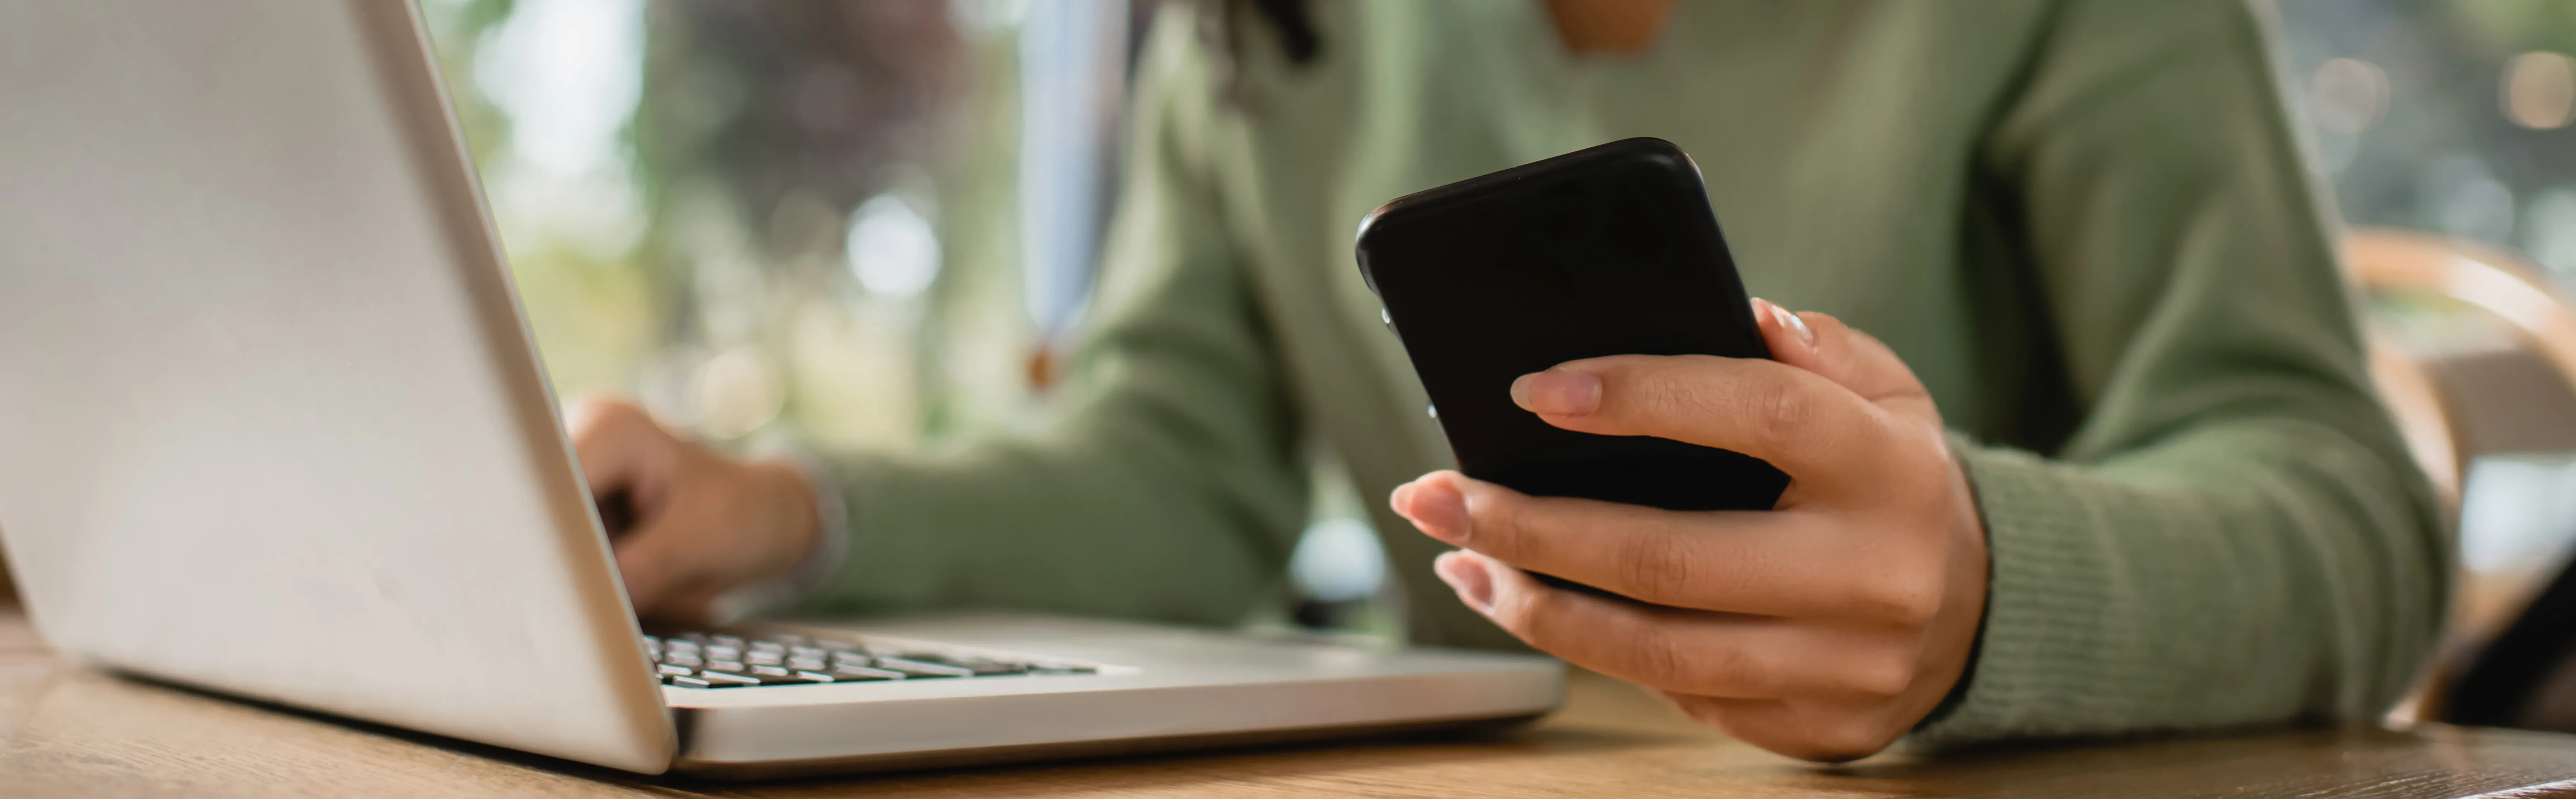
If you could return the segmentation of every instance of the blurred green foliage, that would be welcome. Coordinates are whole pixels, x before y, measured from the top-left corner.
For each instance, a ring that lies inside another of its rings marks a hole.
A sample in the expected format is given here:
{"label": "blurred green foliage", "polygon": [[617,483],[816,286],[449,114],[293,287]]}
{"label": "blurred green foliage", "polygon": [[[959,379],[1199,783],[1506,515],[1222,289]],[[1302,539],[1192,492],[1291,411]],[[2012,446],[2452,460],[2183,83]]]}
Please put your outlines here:
{"label": "blurred green foliage", "polygon": [[[1015,30],[970,23],[943,0],[650,0],[643,3],[638,103],[617,133],[615,174],[588,181],[535,175],[514,150],[512,119],[484,81],[515,78],[481,63],[515,13],[547,0],[432,0],[424,5],[467,139],[475,152],[533,331],[560,393],[614,392],[639,396],[664,416],[717,438],[790,434],[830,445],[905,447],[1024,421],[1035,400],[1022,364],[1035,335],[1019,311],[1013,190],[1016,164]],[[844,245],[856,207],[879,197],[895,197],[927,223],[940,245],[935,280],[920,295],[884,295],[857,284]],[[598,205],[631,235],[600,235],[581,205]],[[634,6],[601,1],[582,13],[601,13]]]}

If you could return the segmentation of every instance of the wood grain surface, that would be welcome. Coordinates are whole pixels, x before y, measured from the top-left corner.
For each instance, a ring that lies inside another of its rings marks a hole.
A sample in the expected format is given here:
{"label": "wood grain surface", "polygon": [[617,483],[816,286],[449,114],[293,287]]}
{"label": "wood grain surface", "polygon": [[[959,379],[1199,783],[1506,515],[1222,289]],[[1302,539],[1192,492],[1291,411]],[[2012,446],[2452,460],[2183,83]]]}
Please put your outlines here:
{"label": "wood grain surface", "polygon": [[1575,679],[1567,709],[1532,728],[1478,737],[1426,737],[832,779],[731,783],[641,777],[482,746],[233,701],[79,667],[50,654],[13,611],[0,605],[0,797],[685,796],[791,797],[1262,796],[1631,796],[2034,797],[2107,796],[2313,797],[2576,796],[2576,736],[2432,726],[2409,732],[2339,729],[2021,748],[1939,758],[1888,755],[1837,768],[1814,767],[1770,755],[1697,726],[1643,691],[1593,674]]}

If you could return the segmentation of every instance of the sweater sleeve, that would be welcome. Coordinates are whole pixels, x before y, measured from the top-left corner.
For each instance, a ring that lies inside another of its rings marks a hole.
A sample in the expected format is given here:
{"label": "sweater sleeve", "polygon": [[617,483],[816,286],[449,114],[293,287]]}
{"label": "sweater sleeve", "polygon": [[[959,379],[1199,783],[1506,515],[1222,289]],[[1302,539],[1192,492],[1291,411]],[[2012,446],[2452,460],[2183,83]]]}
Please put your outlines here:
{"label": "sweater sleeve", "polygon": [[2370,387],[2347,289],[2338,277],[2326,217],[2304,171],[2265,47],[2269,20],[2242,0],[2067,2],[2034,55],[2027,80],[1990,129],[1980,167],[2001,187],[2045,316],[2030,328],[2050,336],[2083,418],[2070,437],[2046,456],[1963,443],[1959,448],[1986,522],[1993,566],[1978,658],[1955,705],[1917,729],[1916,742],[1933,746],[2026,735],[2082,735],[2321,718],[2372,720],[2403,693],[2435,638],[2447,598],[2450,553],[2437,502]]}
{"label": "sweater sleeve", "polygon": [[1205,69],[1186,32],[1167,22],[1151,38],[1102,276],[1052,422],[1036,432],[930,456],[845,456],[832,460],[852,520],[845,566],[808,601],[809,609],[838,612],[896,610],[929,606],[1011,608],[1204,624],[1232,623],[1275,588],[1308,506],[1296,425],[1265,325],[1249,295],[1195,137],[1211,110]]}

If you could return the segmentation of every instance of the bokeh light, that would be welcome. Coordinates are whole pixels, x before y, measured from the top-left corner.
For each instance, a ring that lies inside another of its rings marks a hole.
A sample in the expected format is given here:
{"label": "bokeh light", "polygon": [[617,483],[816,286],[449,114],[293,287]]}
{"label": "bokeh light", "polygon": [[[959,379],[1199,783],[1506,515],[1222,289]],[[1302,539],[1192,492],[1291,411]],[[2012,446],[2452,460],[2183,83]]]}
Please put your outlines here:
{"label": "bokeh light", "polygon": [[739,437],[757,430],[777,418],[784,404],[785,393],[778,370],[765,355],[752,347],[736,347],[707,360],[696,369],[690,380],[690,402],[700,430],[712,436],[723,438]]}
{"label": "bokeh light", "polygon": [[846,242],[848,265],[863,287],[876,294],[901,298],[915,297],[930,286],[940,272],[940,245],[930,223],[905,200],[892,194],[881,194],[860,205],[852,215]]}
{"label": "bokeh light", "polygon": [[2501,103],[2506,116],[2522,127],[2544,130],[2564,127],[2576,114],[2576,59],[2558,52],[2534,51],[2515,56],[2507,62],[2502,78]]}
{"label": "bokeh light", "polygon": [[2325,61],[2310,75],[2309,88],[2315,123],[2326,131],[2342,134],[2357,134],[2376,126],[2384,119],[2390,100],[2389,82],[2386,73],[2375,64],[2355,58],[2333,58]]}
{"label": "bokeh light", "polygon": [[1365,598],[1377,591],[1384,578],[1385,558],[1375,533],[1369,525],[1355,518],[1320,519],[1306,531],[1292,554],[1290,565],[1291,579],[1305,596],[1324,602],[1340,602]]}

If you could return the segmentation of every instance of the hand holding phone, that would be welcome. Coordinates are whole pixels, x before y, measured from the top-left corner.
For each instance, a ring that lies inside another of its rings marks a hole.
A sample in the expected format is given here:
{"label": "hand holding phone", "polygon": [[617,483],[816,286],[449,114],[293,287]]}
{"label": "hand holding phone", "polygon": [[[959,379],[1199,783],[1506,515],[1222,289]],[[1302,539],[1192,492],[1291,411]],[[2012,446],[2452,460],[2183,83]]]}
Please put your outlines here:
{"label": "hand holding phone", "polygon": [[1598,435],[1557,428],[1511,402],[1514,380],[1568,361],[1602,356],[1699,354],[1739,358],[1770,357],[1695,167],[1677,147],[1660,139],[1638,138],[1615,142],[1399,198],[1383,205],[1363,222],[1356,245],[1359,267],[1384,304],[1391,328],[1400,336],[1433,404],[1432,410],[1465,474],[1535,496],[1581,497],[1672,510],[1764,510],[1773,507],[1789,479],[1767,463],[1738,453],[1659,437]]}
{"label": "hand holding phone", "polygon": [[[1363,234],[1362,253],[1468,474],[1434,472],[1395,490],[1392,505],[1427,535],[1462,549],[1440,556],[1434,570],[1472,607],[1521,640],[1577,665],[1652,687],[1699,721],[1775,752],[1817,760],[1845,760],[1874,753],[1914,727],[1960,685],[1986,604],[1985,532],[1963,470],[1949,452],[1939,411],[1920,382],[1890,348],[1822,313],[1794,314],[1709,284],[1703,271],[1647,261],[1648,278],[1617,277],[1646,300],[1599,309],[1598,289],[1569,278],[1542,292],[1514,271],[1541,258],[1491,241],[1546,248],[1544,237],[1484,225],[1472,212],[1428,215],[1420,226],[1386,226],[1403,207],[1393,203]],[[1633,209],[1655,225],[1627,226],[1628,240],[1556,244],[1562,254],[1617,248],[1646,235],[1703,264],[1713,260],[1684,231],[1705,208],[1673,202],[1679,169],[1649,165],[1661,178],[1601,170],[1594,196],[1666,198]],[[1521,486],[1582,486],[1600,476],[1582,461],[1545,458],[1641,438],[1676,445],[1701,478],[1655,482],[1653,452],[1632,452],[1605,467],[1649,482],[1600,486],[1630,498],[1606,502],[1572,493],[1536,493]],[[1567,305],[1591,309],[1600,327],[1515,329],[1514,324],[1565,318]],[[1571,355],[1525,352],[1601,335],[1615,350]],[[1421,230],[1490,231],[1493,238],[1444,250]],[[1541,573],[1565,575],[1633,602],[1548,587]],[[1451,208],[1497,208],[1496,220],[1534,219],[1505,205],[1442,198]],[[1547,438],[1503,426],[1512,416],[1577,438]],[[1456,305],[1459,295],[1520,310],[1504,315]],[[1461,185],[1478,192],[1515,177],[1516,170]],[[1643,348],[1660,341],[1697,342],[1659,355]],[[1452,406],[1474,406],[1480,414],[1462,423]],[[1726,337],[1735,319],[1753,331],[1749,337]],[[1753,512],[1707,512],[1730,503]],[[1604,271],[1637,261],[1599,260]],[[1657,147],[1620,143],[1650,156]],[[1725,471],[1749,462],[1767,470]]]}

